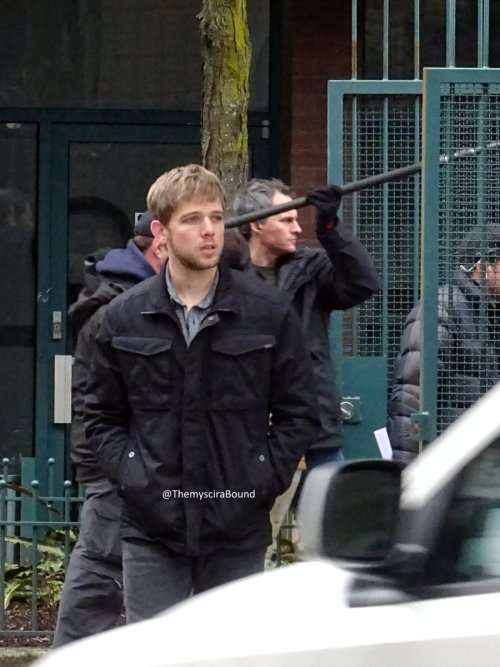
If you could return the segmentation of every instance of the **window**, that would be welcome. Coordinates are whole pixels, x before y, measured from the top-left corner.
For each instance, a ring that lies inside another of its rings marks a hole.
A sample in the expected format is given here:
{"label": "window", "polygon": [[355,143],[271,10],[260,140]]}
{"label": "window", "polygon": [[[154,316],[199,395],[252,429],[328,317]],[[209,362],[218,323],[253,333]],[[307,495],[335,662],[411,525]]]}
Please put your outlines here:
{"label": "window", "polygon": [[438,548],[431,561],[432,575],[432,582],[440,584],[484,580],[500,577],[500,438],[498,438],[474,460],[467,465],[455,483],[449,507],[442,526]]}

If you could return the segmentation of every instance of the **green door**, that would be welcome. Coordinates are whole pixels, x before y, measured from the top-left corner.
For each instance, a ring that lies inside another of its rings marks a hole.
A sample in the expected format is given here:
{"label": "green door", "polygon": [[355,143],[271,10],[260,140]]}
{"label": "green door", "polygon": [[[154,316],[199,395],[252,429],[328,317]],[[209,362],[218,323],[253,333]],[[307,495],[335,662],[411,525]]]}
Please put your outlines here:
{"label": "green door", "polygon": [[[375,260],[380,276],[381,288],[379,293],[360,306],[333,317],[332,338],[332,351],[336,369],[336,381],[341,391],[344,432],[344,453],[347,458],[369,458],[380,456],[374,432],[385,428],[387,417],[387,403],[393,382],[394,366],[405,318],[419,297],[420,192],[420,176],[415,176],[402,181],[389,183],[360,191],[344,198],[342,216],[352,227]],[[418,162],[421,154],[420,134],[422,85],[420,81],[379,81],[344,80],[328,82],[328,179],[330,183],[343,184]]]}
{"label": "green door", "polygon": [[43,358],[39,358],[37,382],[37,418],[36,475],[39,480],[46,479],[50,469],[55,481],[70,476],[69,443],[71,416],[71,355],[75,345],[74,335],[66,315],[68,308],[76,299],[83,284],[83,269],[85,256],[100,248],[123,247],[131,236],[134,213],[144,210],[148,187],[159,174],[176,165],[200,160],[199,128],[155,125],[52,123],[50,130],[50,176],[48,184],[47,231],[40,258],[43,285],[41,291],[47,297],[40,309],[38,327],[40,348],[44,350]]}
{"label": "green door", "polygon": [[[42,230],[39,254],[39,294],[43,294],[38,305],[38,347],[36,393],[36,476],[41,482],[53,479],[57,486],[63,479],[71,476],[69,445],[71,414],[71,355],[75,345],[74,334],[66,315],[68,308],[75,300],[82,286],[84,257],[99,248],[123,247],[132,234],[134,214],[144,210],[146,195],[150,185],[161,173],[177,165],[200,161],[200,129],[198,125],[127,123],[62,123],[52,122],[46,132],[44,147],[47,160],[40,191],[40,226]],[[249,127],[251,171],[260,176],[268,176],[268,142],[263,138],[260,127]]]}

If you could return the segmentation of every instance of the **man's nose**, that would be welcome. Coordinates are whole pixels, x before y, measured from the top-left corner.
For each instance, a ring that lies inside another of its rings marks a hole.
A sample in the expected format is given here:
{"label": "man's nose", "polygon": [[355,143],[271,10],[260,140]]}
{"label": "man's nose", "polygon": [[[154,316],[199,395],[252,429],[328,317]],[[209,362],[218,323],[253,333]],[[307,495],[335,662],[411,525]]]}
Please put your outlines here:
{"label": "man's nose", "polygon": [[214,233],[214,225],[210,217],[206,215],[203,219],[201,233],[204,235],[213,235]]}
{"label": "man's nose", "polygon": [[302,229],[300,225],[297,221],[295,221],[292,226],[292,233],[294,233],[298,234],[302,233]]}

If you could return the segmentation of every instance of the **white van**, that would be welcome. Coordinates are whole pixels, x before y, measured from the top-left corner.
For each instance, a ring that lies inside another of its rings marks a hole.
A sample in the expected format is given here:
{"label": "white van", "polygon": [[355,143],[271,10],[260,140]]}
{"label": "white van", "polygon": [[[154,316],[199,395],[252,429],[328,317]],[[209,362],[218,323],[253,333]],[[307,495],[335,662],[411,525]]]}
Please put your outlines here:
{"label": "white van", "polygon": [[500,383],[444,433],[402,472],[393,461],[361,461],[325,466],[310,472],[300,501],[301,534],[311,560],[234,582],[195,597],[150,620],[85,639],[52,652],[35,664],[41,667],[89,667],[113,663],[124,667],[327,667],[425,667],[434,665],[459,667],[500,666]]}

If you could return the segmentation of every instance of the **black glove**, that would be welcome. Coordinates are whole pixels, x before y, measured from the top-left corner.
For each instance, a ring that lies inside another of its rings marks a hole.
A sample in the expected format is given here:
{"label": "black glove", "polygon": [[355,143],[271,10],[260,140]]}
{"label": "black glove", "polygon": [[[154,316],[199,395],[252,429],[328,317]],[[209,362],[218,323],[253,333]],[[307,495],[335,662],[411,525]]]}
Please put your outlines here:
{"label": "black glove", "polygon": [[341,189],[337,186],[333,185],[325,188],[319,189],[307,195],[307,201],[311,204],[316,207],[317,211],[316,216],[316,234],[319,236],[326,236],[330,230],[334,229],[338,221],[337,213],[341,204],[342,196]]}

